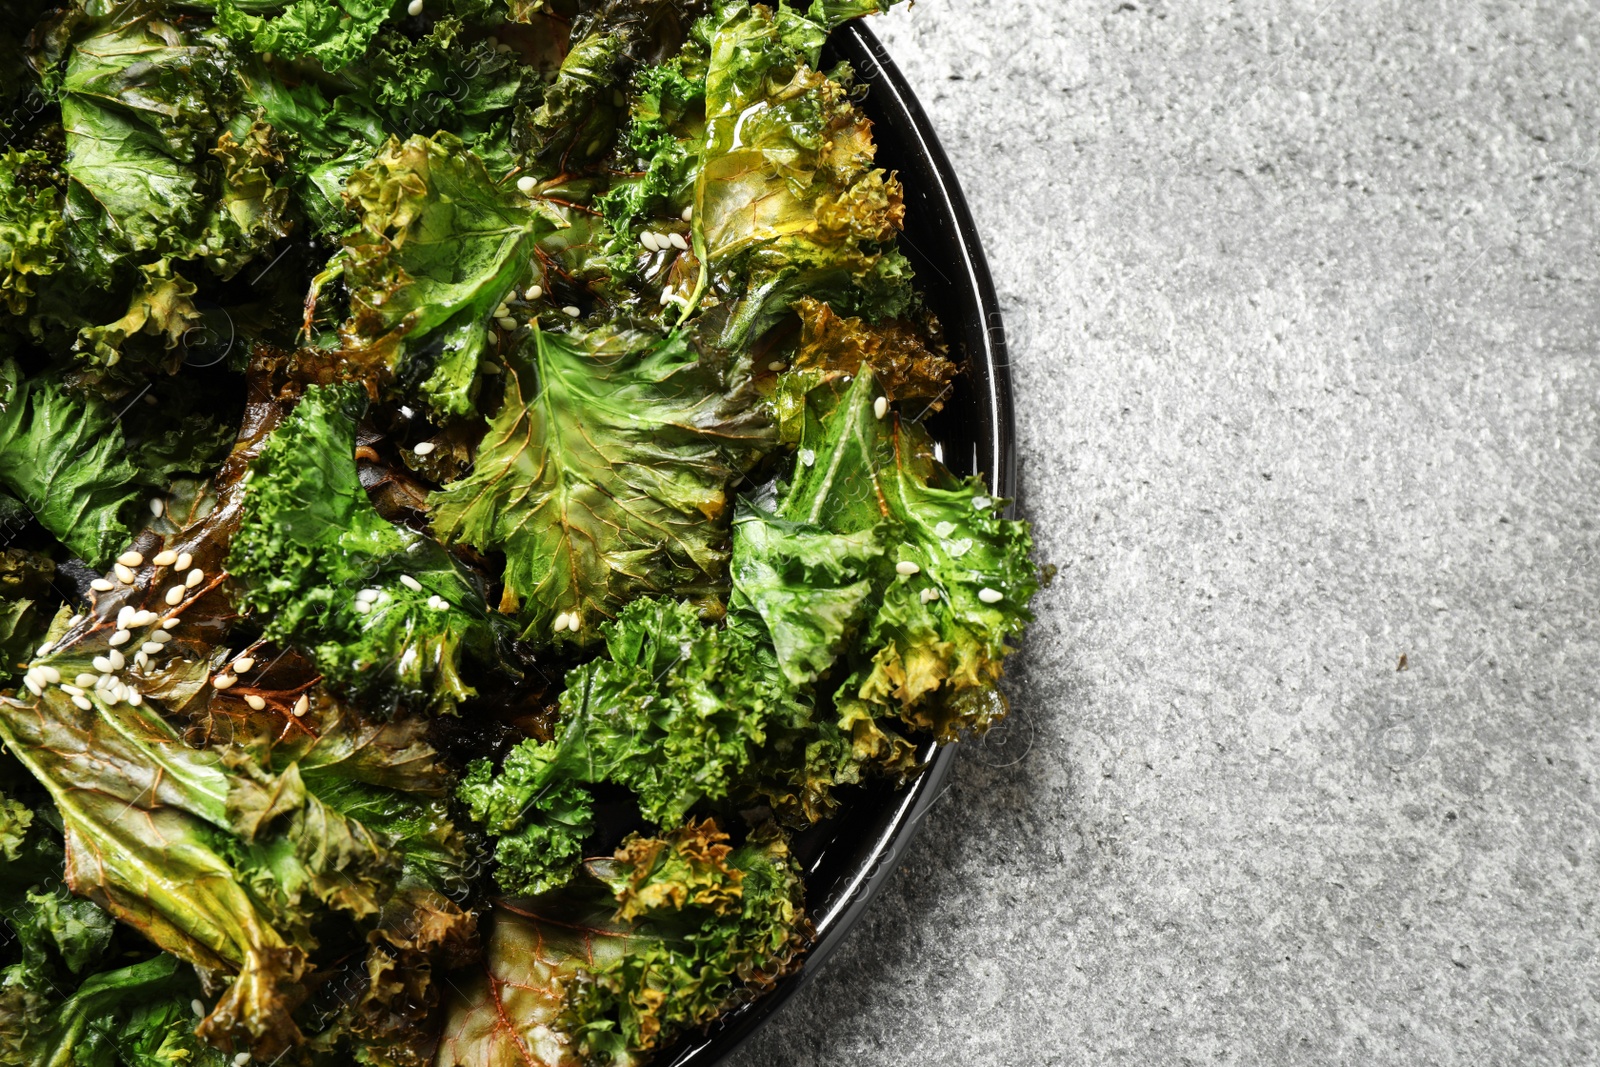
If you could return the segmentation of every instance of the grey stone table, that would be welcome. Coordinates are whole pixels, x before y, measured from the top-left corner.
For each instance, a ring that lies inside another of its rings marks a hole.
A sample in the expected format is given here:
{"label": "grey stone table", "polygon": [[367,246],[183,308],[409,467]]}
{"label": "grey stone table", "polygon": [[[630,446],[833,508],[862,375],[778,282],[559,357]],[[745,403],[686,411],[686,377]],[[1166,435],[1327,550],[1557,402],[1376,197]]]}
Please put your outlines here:
{"label": "grey stone table", "polygon": [[1248,0],[924,0],[875,24],[930,112],[969,194],[1013,335],[1024,510],[1036,525],[1041,558],[1061,568],[1011,674],[1015,717],[1006,735],[967,753],[906,863],[833,961],[734,1061],[738,1067],[1095,1064],[1582,1064],[1598,1060],[1596,709],[1600,391],[1600,187],[1600,4]]}

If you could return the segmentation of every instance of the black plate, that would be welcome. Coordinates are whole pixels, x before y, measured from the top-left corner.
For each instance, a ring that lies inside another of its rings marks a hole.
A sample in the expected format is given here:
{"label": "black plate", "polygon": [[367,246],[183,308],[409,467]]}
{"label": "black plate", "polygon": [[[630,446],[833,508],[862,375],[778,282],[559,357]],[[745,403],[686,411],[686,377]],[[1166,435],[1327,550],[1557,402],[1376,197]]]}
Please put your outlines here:
{"label": "black plate", "polygon": [[[999,307],[974,225],[952,169],[926,117],[904,79],[872,32],[858,22],[843,25],[831,38],[823,65],[843,60],[852,65],[859,83],[871,86],[862,108],[873,121],[878,164],[899,174],[905,190],[906,220],[900,246],[915,267],[920,289],[945,326],[953,358],[964,360],[966,373],[940,413],[926,424],[942,448],[944,462],[958,474],[982,473],[992,490],[1008,499],[1015,496],[1015,465],[1009,373]],[[883,783],[854,789],[839,816],[799,836],[794,847],[807,872],[807,902],[818,936],[801,969],[780,981],[770,994],[725,1013],[707,1030],[664,1050],[655,1062],[670,1067],[711,1067],[733,1052],[818,970],[838,947],[897,866],[950,771],[955,749],[927,747],[922,754],[928,766],[907,788],[896,790]]]}

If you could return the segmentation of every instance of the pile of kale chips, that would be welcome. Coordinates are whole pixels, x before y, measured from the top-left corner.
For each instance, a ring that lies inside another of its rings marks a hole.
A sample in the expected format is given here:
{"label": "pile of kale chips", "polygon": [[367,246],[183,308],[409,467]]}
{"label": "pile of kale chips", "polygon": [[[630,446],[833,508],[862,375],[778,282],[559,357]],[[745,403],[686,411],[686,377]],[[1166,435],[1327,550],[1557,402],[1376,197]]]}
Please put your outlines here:
{"label": "pile of kale chips", "polygon": [[983,730],[1006,710],[995,687],[1036,585],[1029,534],[980,483],[945,471],[918,420],[942,405],[958,372],[898,250],[902,189],[881,167],[848,68],[818,69],[829,29],[891,0],[216,0],[0,4],[0,520],[0,1065],[212,1067],[250,1063],[440,1067],[636,1063],[797,967],[810,935],[791,836],[847,806],[852,783],[915,774],[920,746]]}

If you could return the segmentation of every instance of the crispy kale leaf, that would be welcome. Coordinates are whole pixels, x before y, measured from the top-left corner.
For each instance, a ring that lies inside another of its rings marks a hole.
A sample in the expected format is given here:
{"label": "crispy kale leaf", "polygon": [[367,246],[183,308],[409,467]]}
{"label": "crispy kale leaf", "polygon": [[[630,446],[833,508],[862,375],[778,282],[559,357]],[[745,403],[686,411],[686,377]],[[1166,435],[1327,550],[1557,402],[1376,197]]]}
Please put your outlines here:
{"label": "crispy kale leaf", "polygon": [[830,18],[848,16],[847,5],[812,6],[824,19],[820,22],[787,7],[779,8],[724,2],[704,28],[710,58],[706,82],[704,162],[697,176],[694,207],[694,251],[704,265],[702,284],[736,305],[722,332],[722,343],[733,348],[765,331],[803,294],[826,300],[836,307],[873,318],[903,313],[912,300],[909,265],[892,245],[905,213],[899,183],[874,166],[869,121],[851,103],[847,68],[830,77],[814,69]]}
{"label": "crispy kale leaf", "polygon": [[59,190],[39,177],[45,172],[47,160],[43,152],[8,149],[0,158],[0,298],[14,315],[22,315],[35,292],[38,278],[53,274],[62,269],[65,250],[64,224],[61,217]]}
{"label": "crispy kale leaf", "polygon": [[531,895],[555,888],[569,880],[582,858],[582,843],[592,830],[592,800],[583,786],[560,777],[553,768],[559,749],[525,741],[510,753],[498,771],[488,759],[474,761],[456,793],[473,819],[498,839],[496,880],[508,892]]}
{"label": "crispy kale leaf", "polygon": [[399,5],[393,0],[289,0],[268,4],[229,0],[217,0],[217,28],[232,39],[252,47],[257,53],[272,53],[285,60],[307,58],[317,60],[326,71],[335,72],[363,56],[384,22]]}
{"label": "crispy kale leaf", "polygon": [[380,516],[361,487],[354,458],[356,425],[366,402],[358,386],[310,387],[293,412],[272,435],[253,465],[241,524],[230,549],[229,568],[244,584],[240,605],[260,615],[268,638],[307,646],[323,674],[337,684],[374,698],[449,708],[473,692],[460,675],[462,655],[489,656],[494,636],[482,595],[463,569],[436,543]]}
{"label": "crispy kale leaf", "polygon": [[504,401],[478,451],[474,472],[432,497],[433,527],[444,540],[507,553],[502,612],[517,613],[525,638],[592,640],[597,625],[639,595],[667,594],[711,602],[724,583],[727,485],[753,461],[768,432],[762,415],[729,399],[719,378],[677,336],[664,340],[625,331],[577,332],[561,335],[536,330],[507,361]]}
{"label": "crispy kale leaf", "polygon": [[23,379],[13,362],[0,367],[0,483],[27,506],[39,523],[85,561],[102,565],[129,540],[128,517],[139,496],[139,472],[129,460],[129,451],[116,418],[99,401],[73,397],[51,380]]}
{"label": "crispy kale leaf", "polygon": [[392,380],[401,392],[415,392],[437,413],[463,415],[469,413],[494,311],[531,272],[530,260],[538,239],[565,224],[560,211],[497,185],[484,167],[453,134],[390,141],[370,163],[350,175],[345,197],[361,221],[344,239],[344,247],[315,280],[307,300],[308,320],[324,287],[341,277],[349,291],[351,315],[340,329],[340,356],[379,380]]}

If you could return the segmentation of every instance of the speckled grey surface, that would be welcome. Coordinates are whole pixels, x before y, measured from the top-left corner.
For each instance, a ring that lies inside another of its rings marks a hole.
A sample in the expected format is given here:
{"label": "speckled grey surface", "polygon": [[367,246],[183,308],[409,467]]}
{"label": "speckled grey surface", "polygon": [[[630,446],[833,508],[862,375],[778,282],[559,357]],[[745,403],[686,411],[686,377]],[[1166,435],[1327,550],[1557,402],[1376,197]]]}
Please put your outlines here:
{"label": "speckled grey surface", "polygon": [[1013,673],[1014,720],[1007,736],[968,753],[901,870],[828,967],[733,1062],[738,1066],[1133,1064],[1582,1064],[1598,1059],[1596,669],[1600,662],[1597,560],[1600,212],[1600,6],[1588,3],[924,0],[875,24],[928,110],[966,187],[1012,328],[1025,512],[1036,523],[1041,558],[1061,567]]}

